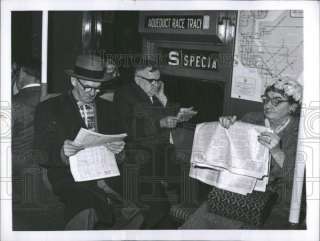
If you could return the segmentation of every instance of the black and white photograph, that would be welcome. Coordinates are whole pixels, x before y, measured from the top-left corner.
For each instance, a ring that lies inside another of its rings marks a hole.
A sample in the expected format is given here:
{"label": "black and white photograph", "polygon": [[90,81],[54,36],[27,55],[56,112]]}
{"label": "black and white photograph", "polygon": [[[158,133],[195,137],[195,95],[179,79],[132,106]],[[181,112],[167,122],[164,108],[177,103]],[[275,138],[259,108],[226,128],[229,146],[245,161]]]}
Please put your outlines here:
{"label": "black and white photograph", "polygon": [[[273,240],[297,240],[302,237],[317,241],[319,218],[315,213],[319,211],[319,119],[319,82],[319,71],[314,65],[320,57],[308,58],[315,40],[310,37],[310,5],[302,7],[269,7],[256,5],[251,9],[242,3],[237,7],[197,4],[181,1],[174,7],[161,0],[162,7],[143,1],[128,1],[128,6],[124,7],[125,2],[99,5],[82,1],[80,5],[71,10],[72,0],[58,8],[50,1],[43,5],[38,1],[26,1],[24,8],[6,0],[1,5],[1,210],[2,240],[23,240],[23,234],[40,234],[69,235],[67,240],[129,240],[269,240],[266,231],[270,232]],[[226,235],[213,235],[223,229]],[[44,240],[55,240],[46,236],[39,236]],[[314,33],[319,39],[319,25]],[[250,231],[257,237],[248,238]],[[293,231],[299,234],[292,238]]]}

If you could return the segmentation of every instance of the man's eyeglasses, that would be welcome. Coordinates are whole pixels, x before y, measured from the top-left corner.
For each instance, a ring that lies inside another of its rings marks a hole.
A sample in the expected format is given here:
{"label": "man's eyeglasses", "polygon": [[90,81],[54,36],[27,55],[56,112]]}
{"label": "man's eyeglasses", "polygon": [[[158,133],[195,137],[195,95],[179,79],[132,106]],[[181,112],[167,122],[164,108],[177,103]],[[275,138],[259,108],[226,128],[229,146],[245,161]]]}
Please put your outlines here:
{"label": "man's eyeglasses", "polygon": [[160,81],[160,79],[148,79],[141,76],[137,76],[137,77],[145,80],[149,82],[150,83]]}
{"label": "man's eyeglasses", "polygon": [[89,92],[93,90],[94,91],[98,93],[99,91],[100,93],[100,87],[96,88],[96,87],[87,86],[82,83],[80,79],[77,79],[81,86],[85,92]]}
{"label": "man's eyeglasses", "polygon": [[267,104],[270,101],[272,105],[276,107],[280,104],[284,102],[288,102],[288,100],[285,100],[280,97],[270,98],[264,95],[262,96],[261,96],[263,104]]}

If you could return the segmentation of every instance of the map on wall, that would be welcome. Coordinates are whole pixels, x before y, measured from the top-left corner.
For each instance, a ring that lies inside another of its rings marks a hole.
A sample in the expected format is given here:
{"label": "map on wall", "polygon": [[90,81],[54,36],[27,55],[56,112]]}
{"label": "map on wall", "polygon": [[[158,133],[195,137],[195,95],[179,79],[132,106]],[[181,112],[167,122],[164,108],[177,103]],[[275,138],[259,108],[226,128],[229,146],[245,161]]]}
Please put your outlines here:
{"label": "map on wall", "polygon": [[275,10],[271,11],[239,11],[238,20],[234,60],[231,97],[234,98],[261,102],[261,97],[266,86],[272,82],[276,78],[289,77],[299,81],[302,85],[303,79],[303,12],[298,10],[286,10],[284,11]]}

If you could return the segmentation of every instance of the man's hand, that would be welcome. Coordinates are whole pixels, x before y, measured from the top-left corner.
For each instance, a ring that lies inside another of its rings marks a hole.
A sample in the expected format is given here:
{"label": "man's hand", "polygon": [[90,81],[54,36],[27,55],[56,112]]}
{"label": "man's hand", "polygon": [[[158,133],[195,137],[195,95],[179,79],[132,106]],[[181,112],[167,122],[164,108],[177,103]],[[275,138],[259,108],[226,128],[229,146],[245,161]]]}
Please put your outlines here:
{"label": "man's hand", "polygon": [[177,124],[178,120],[178,118],[174,116],[169,116],[162,118],[160,121],[160,127],[163,128],[175,128]]}
{"label": "man's hand", "polygon": [[150,96],[159,96],[161,92],[163,95],[163,90],[164,86],[163,82],[159,81],[154,81],[151,83],[147,82],[147,85],[149,85],[149,91],[146,93]]}
{"label": "man's hand", "polygon": [[65,140],[63,145],[63,149],[65,156],[69,157],[76,154],[78,152],[83,149],[84,149],[84,147],[78,144],[73,141],[69,140]]}
{"label": "man's hand", "polygon": [[156,83],[156,87],[157,89],[155,95],[158,96],[163,95],[164,93],[164,82],[162,81],[157,81]]}
{"label": "man's hand", "polygon": [[105,145],[112,153],[117,154],[119,153],[124,149],[125,143],[124,141],[117,141],[119,142],[114,142],[106,143],[106,145]]}
{"label": "man's hand", "polygon": [[219,122],[223,127],[227,129],[236,122],[237,117],[235,116],[224,116],[219,118]]}
{"label": "man's hand", "polygon": [[76,154],[78,152],[83,149],[83,146],[79,145],[76,143],[70,140],[65,140],[63,145],[61,149],[61,158],[64,163],[64,164],[69,165],[69,157]]}
{"label": "man's hand", "polygon": [[178,122],[185,122],[189,121],[192,117],[198,113],[198,112],[193,110],[193,107],[188,107],[190,108],[180,108],[180,110],[178,114],[177,113]]}

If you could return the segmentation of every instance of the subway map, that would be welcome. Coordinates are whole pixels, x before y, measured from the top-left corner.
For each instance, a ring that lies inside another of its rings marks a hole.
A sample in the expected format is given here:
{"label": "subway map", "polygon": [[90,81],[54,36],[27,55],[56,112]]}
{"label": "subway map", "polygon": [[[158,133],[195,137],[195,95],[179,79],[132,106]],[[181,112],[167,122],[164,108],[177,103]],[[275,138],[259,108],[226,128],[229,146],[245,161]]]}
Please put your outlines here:
{"label": "subway map", "polygon": [[269,11],[239,11],[235,49],[231,97],[234,98],[256,101],[260,101],[260,97],[263,93],[265,86],[275,78],[282,77],[290,77],[297,80],[303,85],[303,12],[298,10],[287,10],[283,11],[275,10]]}

